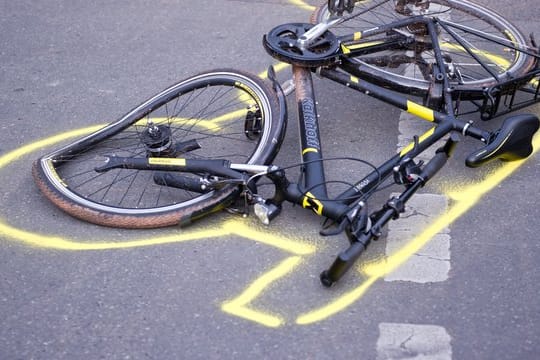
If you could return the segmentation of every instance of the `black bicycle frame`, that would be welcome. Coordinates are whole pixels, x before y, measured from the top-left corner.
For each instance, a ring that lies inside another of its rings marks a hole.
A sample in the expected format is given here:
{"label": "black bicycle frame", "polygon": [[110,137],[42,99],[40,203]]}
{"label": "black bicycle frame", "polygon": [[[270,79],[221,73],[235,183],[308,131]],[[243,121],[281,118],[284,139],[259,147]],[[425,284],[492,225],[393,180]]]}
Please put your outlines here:
{"label": "black bicycle frame", "polygon": [[[285,169],[268,164],[234,164],[222,159],[140,158],[118,158],[111,155],[107,164],[95,170],[106,171],[118,167],[146,170],[189,172],[221,178],[213,182],[205,177],[207,184],[202,188],[202,181],[182,180],[178,182],[178,187],[201,193],[218,189],[223,185],[238,184],[237,196],[242,190],[245,197],[245,206],[250,199],[255,207],[255,212],[266,225],[279,213],[282,204],[286,201],[297,204],[333,221],[337,225],[335,229],[324,229],[323,236],[346,232],[350,242],[350,247],[341,252],[329,269],[321,273],[321,280],[325,286],[330,286],[342,277],[372,240],[381,236],[381,229],[390,221],[397,218],[404,211],[406,202],[444,166],[451,155],[459,138],[458,134],[475,138],[487,144],[466,158],[468,166],[479,166],[496,158],[511,160],[526,158],[532,151],[532,137],[539,127],[540,122],[536,116],[518,116],[505,123],[498,132],[488,132],[474,126],[469,122],[457,119],[453,107],[453,96],[437,36],[436,19],[420,18],[408,19],[369,30],[358,36],[381,32],[418,21],[424,23],[431,40],[430,50],[434,52],[435,62],[432,69],[432,80],[440,89],[436,110],[414,101],[402,94],[385,88],[381,83],[367,81],[355,76],[344,63],[347,57],[355,55],[343,52],[334,56],[343,60],[341,69],[336,61],[331,67],[309,67],[293,65],[293,74],[298,112],[302,181],[295,183],[290,182],[285,175]],[[315,71],[322,77],[338,83],[414,115],[433,124],[431,129],[417,137],[406,147],[337,196],[329,198],[325,173],[323,151],[312,75]],[[366,201],[392,174],[394,183],[405,187],[402,192],[386,201],[379,210],[369,213]],[[275,195],[270,199],[264,199],[257,195],[256,183],[264,174],[275,184]],[[425,164],[416,163],[414,158],[450,133],[448,139]],[[387,43],[375,43],[360,47],[359,53],[367,53],[389,46],[398,46],[400,41],[408,39],[396,36]],[[492,74],[500,82],[488,91],[505,94],[506,89],[527,80],[521,78],[505,81]],[[271,67],[268,72],[279,100],[283,117],[287,112],[284,94],[275,77],[274,71]],[[538,100],[539,84],[533,98]],[[538,72],[530,72],[530,77],[538,76]],[[171,181],[162,181],[167,185],[171,185]]]}
{"label": "black bicycle frame", "polygon": [[[436,61],[433,71],[433,81],[439,82],[443,90],[441,96],[443,112],[439,112],[410,100],[404,96],[373,83],[364,81],[346,72],[334,67],[316,69],[321,77],[331,80],[363,93],[433,123],[433,127],[425,133],[416,138],[411,144],[356,183],[349,189],[333,199],[328,199],[323,162],[324,159],[320,136],[317,109],[311,72],[315,69],[297,66],[293,66],[301,144],[303,184],[282,183],[278,203],[287,200],[313,210],[316,214],[338,221],[358,202],[365,198],[393,173],[401,171],[401,167],[448,134],[453,131],[478,139],[487,144],[492,134],[475,127],[469,122],[458,120],[452,113],[452,95],[449,90],[448,78],[445,74],[443,55],[439,46],[435,24],[439,20],[423,17],[416,17],[402,20],[350,36],[351,38],[360,38],[389,31],[395,28],[418,22],[424,23],[431,39],[431,45]],[[400,42],[396,39],[381,43],[375,42],[357,49],[346,51],[339,56],[348,57],[363,53],[376,52],[385,47],[392,46]],[[462,29],[480,36],[483,35],[472,29]],[[444,28],[455,24],[445,23]],[[339,40],[346,41],[348,37],[343,37]],[[459,38],[459,36],[451,32],[452,36]],[[524,49],[513,48],[518,51]]]}
{"label": "black bicycle frame", "polygon": [[490,133],[474,127],[470,123],[456,119],[453,115],[437,112],[382,87],[362,81],[350,75],[335,69],[323,68],[318,72],[321,76],[356,90],[413,114],[427,121],[432,122],[434,126],[408,146],[334,199],[329,199],[325,181],[324,160],[319,130],[319,124],[311,70],[307,68],[294,66],[293,71],[296,90],[296,98],[298,109],[298,118],[300,131],[303,183],[299,184],[288,183],[279,185],[284,193],[279,195],[280,201],[286,200],[300,205],[313,211],[317,214],[338,221],[359,201],[363,200],[386,179],[395,172],[400,171],[402,166],[452,131],[458,131],[464,135],[471,136],[485,142],[489,139]]}

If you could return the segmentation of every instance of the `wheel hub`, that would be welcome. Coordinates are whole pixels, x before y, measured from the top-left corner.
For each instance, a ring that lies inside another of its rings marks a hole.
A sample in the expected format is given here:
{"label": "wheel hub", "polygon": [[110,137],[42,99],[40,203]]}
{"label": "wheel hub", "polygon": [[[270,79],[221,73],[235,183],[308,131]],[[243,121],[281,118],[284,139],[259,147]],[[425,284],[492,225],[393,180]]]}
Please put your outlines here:
{"label": "wheel hub", "polygon": [[165,155],[171,151],[172,145],[172,135],[171,131],[169,127],[165,125],[159,125],[149,124],[149,126],[142,132],[140,137],[142,141],[145,146],[149,156],[154,156]]}

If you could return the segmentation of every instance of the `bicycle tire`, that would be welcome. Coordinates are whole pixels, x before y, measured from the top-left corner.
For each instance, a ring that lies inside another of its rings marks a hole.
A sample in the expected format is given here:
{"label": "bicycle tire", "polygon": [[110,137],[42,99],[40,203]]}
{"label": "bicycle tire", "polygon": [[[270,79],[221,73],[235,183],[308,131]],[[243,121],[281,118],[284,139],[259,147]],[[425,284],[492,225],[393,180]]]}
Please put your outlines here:
{"label": "bicycle tire", "polygon": [[[280,146],[286,125],[280,116],[277,95],[265,81],[246,72],[227,69],[218,69],[191,77],[164,90],[135,108],[116,121],[98,131],[38,159],[33,165],[33,176],[38,187],[46,197],[57,206],[74,217],[100,225],[125,228],[153,228],[188,223],[209,213],[222,209],[232,203],[241,193],[238,185],[226,184],[222,189],[205,192],[160,185],[154,179],[152,170],[117,169],[101,173],[94,171],[108,155],[145,157],[156,154],[161,156],[172,148],[182,148],[181,158],[217,158],[230,160],[236,163],[267,164],[272,161]],[[155,130],[157,125],[160,134],[166,134],[170,139],[148,143],[149,128]],[[246,120],[258,117],[257,125],[246,130]]]}
{"label": "bicycle tire", "polygon": [[[467,26],[513,42],[517,48],[528,48],[524,36],[515,26],[494,11],[468,0],[430,0],[431,6],[438,6],[438,16],[444,9],[444,16],[449,17],[451,22],[458,23],[463,23]],[[424,95],[429,92],[430,82],[419,72],[410,72],[406,74],[402,66],[390,68],[396,64],[385,66],[377,66],[369,63],[360,56],[350,59],[344,58],[343,66],[349,72],[358,77],[381,85],[391,89],[416,95]],[[443,55],[456,59],[457,68],[467,80],[450,78],[450,85],[456,92],[486,88],[497,84],[497,80],[478,64],[462,47],[451,42],[453,38],[443,30],[439,36]],[[506,79],[518,77],[527,73],[535,65],[535,58],[522,52],[512,50],[469,34],[468,40],[479,54],[486,53],[482,61],[491,61],[487,66],[497,68],[499,78]],[[369,1],[356,1],[353,14],[344,16],[349,19],[331,29],[337,36],[373,28],[408,16],[400,14],[395,11],[394,1],[384,0],[371,0]],[[330,16],[328,11],[327,4],[323,4],[312,13],[311,21],[317,23]],[[465,32],[454,29],[459,36],[464,36]],[[353,16],[373,7],[373,9],[355,17]],[[500,53],[495,54],[491,52],[496,48]]]}

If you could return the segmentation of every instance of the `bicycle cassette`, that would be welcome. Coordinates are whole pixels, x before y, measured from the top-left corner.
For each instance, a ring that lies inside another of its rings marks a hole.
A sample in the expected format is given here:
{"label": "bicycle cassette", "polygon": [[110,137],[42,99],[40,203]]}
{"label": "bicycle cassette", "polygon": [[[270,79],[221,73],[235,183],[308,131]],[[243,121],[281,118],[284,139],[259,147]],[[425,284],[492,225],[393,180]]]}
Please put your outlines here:
{"label": "bicycle cassette", "polygon": [[267,52],[273,57],[281,61],[295,65],[313,67],[328,65],[336,62],[338,58],[339,42],[334,34],[328,31],[317,37],[308,45],[304,45],[306,42],[303,35],[316,25],[311,24],[301,23],[290,23],[281,25],[276,27],[263,37],[263,44]]}

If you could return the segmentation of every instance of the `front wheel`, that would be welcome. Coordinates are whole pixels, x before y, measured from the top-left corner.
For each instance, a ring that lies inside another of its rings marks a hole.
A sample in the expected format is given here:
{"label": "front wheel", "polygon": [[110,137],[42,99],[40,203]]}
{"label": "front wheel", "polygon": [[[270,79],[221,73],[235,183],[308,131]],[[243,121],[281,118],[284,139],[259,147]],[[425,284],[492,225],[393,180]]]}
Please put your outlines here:
{"label": "front wheel", "polygon": [[33,170],[34,179],[45,196],[61,209],[78,218],[101,225],[130,228],[152,228],[184,223],[229,205],[239,194],[238,186],[226,185],[218,190],[204,191],[194,186],[204,174],[189,174],[159,173],[151,170],[115,169],[104,172],[95,171],[111,156],[138,158],[158,157],[165,158],[225,159],[235,163],[268,164],[276,154],[283,136],[285,125],[279,114],[279,104],[275,92],[261,79],[249,74],[233,70],[214,70],[184,80],[166,89],[132,110],[117,121],[90,135],[41,158],[34,163]]}

